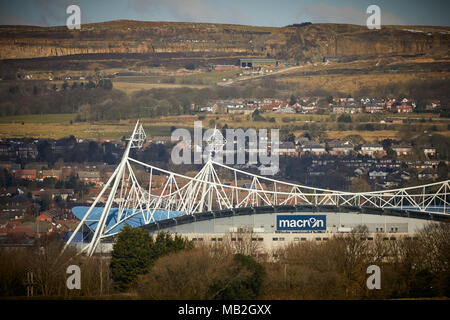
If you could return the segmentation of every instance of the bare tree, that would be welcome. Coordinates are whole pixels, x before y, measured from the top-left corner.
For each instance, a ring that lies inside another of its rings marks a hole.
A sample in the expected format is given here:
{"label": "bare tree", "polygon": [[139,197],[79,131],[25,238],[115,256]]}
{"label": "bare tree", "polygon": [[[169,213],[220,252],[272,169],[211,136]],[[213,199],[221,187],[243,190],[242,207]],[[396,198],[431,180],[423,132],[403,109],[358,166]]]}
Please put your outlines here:
{"label": "bare tree", "polygon": [[221,251],[221,254],[229,255],[236,254],[241,254],[249,256],[257,257],[263,253],[263,249],[262,246],[258,240],[258,235],[254,233],[252,227],[239,227],[236,232],[230,232],[225,234],[221,242],[217,242],[211,246],[212,248],[218,255]]}

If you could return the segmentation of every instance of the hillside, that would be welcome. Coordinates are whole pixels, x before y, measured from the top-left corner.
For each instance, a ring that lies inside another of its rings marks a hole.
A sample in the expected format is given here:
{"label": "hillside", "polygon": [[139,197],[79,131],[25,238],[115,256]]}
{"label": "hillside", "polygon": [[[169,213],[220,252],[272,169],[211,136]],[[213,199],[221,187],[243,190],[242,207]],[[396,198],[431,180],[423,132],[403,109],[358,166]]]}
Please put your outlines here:
{"label": "hillside", "polygon": [[332,56],[417,55],[426,54],[430,56],[447,57],[449,52],[450,27],[383,26],[381,30],[370,30],[363,26],[334,24],[312,24],[304,26],[290,26],[282,28],[200,23],[150,22],[126,21],[121,20],[108,22],[83,25],[81,30],[69,30],[65,27],[0,26],[0,59],[22,59],[87,54],[116,54],[137,53],[141,54],[164,53],[200,53],[204,56],[250,55],[255,56],[270,56],[282,59],[301,61],[321,61],[324,56]]}

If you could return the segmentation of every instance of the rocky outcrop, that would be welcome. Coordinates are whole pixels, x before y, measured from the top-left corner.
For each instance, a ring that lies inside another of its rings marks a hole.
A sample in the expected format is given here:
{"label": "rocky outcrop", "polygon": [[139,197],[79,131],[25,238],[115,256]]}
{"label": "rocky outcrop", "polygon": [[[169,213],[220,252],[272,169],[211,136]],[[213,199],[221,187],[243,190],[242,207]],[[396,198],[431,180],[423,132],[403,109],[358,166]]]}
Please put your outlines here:
{"label": "rocky outcrop", "polygon": [[231,53],[261,56],[269,56],[285,59],[319,61],[325,56],[355,56],[404,54],[408,55],[421,54],[437,54],[443,56],[448,55],[450,39],[450,27],[422,27],[388,26],[378,30],[369,30],[363,26],[328,24],[314,24],[303,26],[278,28],[196,23],[141,22],[131,21],[114,21],[112,22],[84,25],[81,30],[69,30],[64,27],[45,28],[20,26],[0,26],[0,59],[18,59],[99,53],[113,53],[194,52],[215,53]]}

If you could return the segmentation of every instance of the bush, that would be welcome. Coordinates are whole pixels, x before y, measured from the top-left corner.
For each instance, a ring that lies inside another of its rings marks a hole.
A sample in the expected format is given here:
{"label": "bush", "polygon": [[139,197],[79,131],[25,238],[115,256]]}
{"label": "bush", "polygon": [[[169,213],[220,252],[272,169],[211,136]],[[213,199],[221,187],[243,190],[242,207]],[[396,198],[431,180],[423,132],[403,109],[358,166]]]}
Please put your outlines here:
{"label": "bush", "polygon": [[337,122],[343,122],[347,123],[352,122],[352,119],[350,115],[346,114],[344,114],[340,115],[337,119]]}
{"label": "bush", "polygon": [[223,279],[216,280],[211,286],[209,290],[213,299],[222,300],[244,300],[257,299],[259,296],[265,274],[265,270],[263,266],[257,262],[251,257],[240,254],[236,254],[230,268]]}
{"label": "bush", "polygon": [[139,276],[139,281],[136,281],[136,290],[140,298],[149,299],[180,300],[196,300],[211,299],[208,295],[209,286],[212,280],[220,275],[224,270],[225,261],[214,259],[207,248],[197,248],[192,250],[171,254],[160,259],[154,265],[149,273]]}
{"label": "bush", "polygon": [[98,84],[98,87],[102,88],[106,90],[112,90],[113,86],[112,81],[109,79],[101,79]]}
{"label": "bush", "polygon": [[235,299],[254,299],[259,298],[265,274],[265,268],[251,257],[240,254],[233,255],[224,248],[202,246],[197,248],[168,255],[159,259],[147,274],[139,276],[139,281],[136,281],[135,287],[139,297],[147,299],[195,300],[212,299],[226,300]]}

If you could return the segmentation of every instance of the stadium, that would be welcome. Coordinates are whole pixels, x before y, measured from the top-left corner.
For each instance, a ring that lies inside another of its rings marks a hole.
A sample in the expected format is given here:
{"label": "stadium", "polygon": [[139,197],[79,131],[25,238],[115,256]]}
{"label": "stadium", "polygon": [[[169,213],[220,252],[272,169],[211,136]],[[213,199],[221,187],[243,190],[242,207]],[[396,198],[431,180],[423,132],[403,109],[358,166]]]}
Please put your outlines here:
{"label": "stadium", "polygon": [[[366,226],[367,241],[373,240],[376,234],[382,234],[384,240],[395,240],[401,237],[414,240],[416,233],[428,223],[444,221],[449,217],[448,200],[449,180],[430,184],[390,190],[355,193],[309,187],[253,174],[227,166],[210,158],[193,178],[146,164],[129,157],[130,148],[141,148],[146,138],[143,128],[137,122],[121,162],[94,202],[90,207],[75,207],[72,212],[81,221],[75,231],[68,236],[65,248],[70,245],[75,246],[81,251],[91,255],[98,251],[107,252],[111,250],[116,236],[125,225],[144,228],[150,233],[167,232],[184,236],[195,242],[221,242],[226,237],[232,241],[242,241],[243,235],[249,236],[269,251],[285,244],[300,241],[326,241],[334,235],[352,232],[358,226]],[[148,186],[144,188],[134,172],[136,166],[145,167]],[[156,188],[155,181],[162,181]]]}

